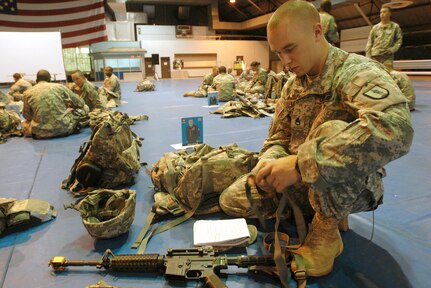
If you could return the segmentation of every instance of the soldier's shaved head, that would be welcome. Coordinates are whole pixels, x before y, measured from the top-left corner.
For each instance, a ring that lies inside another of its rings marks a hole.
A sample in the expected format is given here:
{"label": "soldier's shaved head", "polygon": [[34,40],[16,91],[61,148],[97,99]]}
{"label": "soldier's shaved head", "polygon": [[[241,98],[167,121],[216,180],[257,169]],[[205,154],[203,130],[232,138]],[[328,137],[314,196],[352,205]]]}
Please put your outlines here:
{"label": "soldier's shaved head", "polygon": [[320,21],[320,17],[318,12],[314,5],[306,1],[300,0],[292,0],[285,3],[278,8],[274,13],[270,19],[267,26],[267,30],[273,29],[281,24],[285,24],[285,20],[298,21],[296,22],[300,23],[307,25],[311,24],[312,25]]}
{"label": "soldier's shaved head", "polygon": [[318,11],[311,3],[301,0],[292,0],[285,3],[276,10],[270,19],[267,26],[267,32],[269,45],[274,52],[278,55],[281,60],[283,65],[288,67],[291,71],[300,76],[305,74],[310,75],[315,75],[320,73],[323,67],[329,47],[329,43],[325,40],[322,27],[320,23],[320,16]]}
{"label": "soldier's shaved head", "polygon": [[51,76],[49,72],[46,70],[42,69],[38,71],[37,74],[36,82],[44,81],[49,82],[51,81]]}

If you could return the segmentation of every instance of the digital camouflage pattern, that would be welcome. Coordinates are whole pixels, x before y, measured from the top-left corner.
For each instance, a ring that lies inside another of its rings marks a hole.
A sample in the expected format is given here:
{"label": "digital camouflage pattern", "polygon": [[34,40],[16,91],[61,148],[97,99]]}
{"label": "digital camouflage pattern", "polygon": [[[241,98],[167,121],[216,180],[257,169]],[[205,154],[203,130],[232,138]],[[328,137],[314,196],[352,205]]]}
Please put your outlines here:
{"label": "digital camouflage pattern", "polygon": [[82,99],[65,86],[57,83],[50,83],[42,81],[24,92],[24,100],[23,115],[26,121],[22,122],[22,128],[25,135],[37,138],[49,138],[53,137],[66,136],[77,132],[79,128],[88,124],[87,116],[88,108]]}
{"label": "digital camouflage pattern", "polygon": [[97,87],[86,79],[85,78],[83,86],[79,88],[79,92],[78,95],[83,99],[85,103],[89,108],[90,111],[93,111],[95,109],[102,109],[106,107],[106,104],[102,102],[98,93],[98,91]]}
{"label": "digital camouflage pattern", "polygon": [[[381,179],[384,175],[383,167],[389,162],[402,156],[408,152],[413,138],[413,131],[407,101],[394,81],[381,65],[356,54],[349,54],[331,45],[322,73],[313,79],[307,76],[290,78],[283,90],[282,96],[278,101],[275,114],[261,152],[258,166],[263,162],[289,155],[297,154],[303,188],[291,187],[296,191],[306,189],[305,193],[293,194],[299,206],[306,205],[300,197],[306,195],[313,209],[326,217],[344,218],[350,213],[374,209],[383,201],[383,184]],[[246,217],[255,216],[245,195],[244,188],[244,177],[224,191],[220,197],[220,205],[223,211],[235,217]],[[252,173],[256,173],[258,168],[254,168]]]}
{"label": "digital camouflage pattern", "polygon": [[272,101],[262,101],[258,99],[254,99],[250,100],[244,97],[239,96],[240,101],[230,101],[226,103],[222,106],[213,111],[209,114],[222,114],[222,118],[231,118],[244,116],[254,118],[258,118],[267,116],[271,117],[275,110],[275,103]]}
{"label": "digital camouflage pattern", "polygon": [[404,95],[409,101],[408,103],[410,111],[416,110],[415,109],[415,103],[416,97],[414,87],[412,82],[406,73],[400,71],[392,70],[390,73],[392,77],[395,81],[400,89]]}
{"label": "digital camouflage pattern", "polygon": [[149,80],[147,78],[137,85],[137,89],[135,91],[139,92],[146,91],[154,91],[155,89],[155,84]]}
{"label": "digital camouflage pattern", "polygon": [[10,89],[8,93],[10,95],[13,97],[14,97],[14,101],[22,101],[23,99],[23,95],[24,91],[25,91],[31,87],[32,87],[32,84],[28,81],[22,78],[21,78],[13,84]]}
{"label": "digital camouflage pattern", "polygon": [[257,162],[257,153],[246,150],[239,147],[235,144],[226,145],[219,148],[214,148],[206,144],[195,145],[193,152],[189,153],[185,150],[176,153],[170,152],[164,154],[153,166],[151,173],[151,178],[155,186],[156,190],[169,193],[172,198],[166,197],[166,194],[158,195],[156,199],[161,199],[163,203],[169,204],[165,208],[165,212],[171,210],[178,209],[169,203],[175,199],[183,210],[188,211],[198,207],[197,214],[204,214],[213,213],[219,211],[218,198],[221,192],[242,175],[249,172],[254,167]]}
{"label": "digital camouflage pattern", "polygon": [[265,92],[265,87],[268,77],[268,73],[266,69],[260,68],[255,73],[252,80],[249,83],[244,89],[245,94],[246,93],[255,94],[255,93],[262,94]]}
{"label": "digital camouflage pattern", "polygon": [[275,99],[281,98],[281,94],[283,87],[287,81],[293,74],[294,73],[281,71],[281,72],[276,74],[273,72],[268,74],[268,79],[265,88],[264,98]]}
{"label": "digital camouflage pattern", "polygon": [[212,85],[214,77],[212,72],[210,73],[205,75],[202,82],[197,91],[195,91],[185,92],[183,96],[186,97],[207,97],[208,88]]}
{"label": "digital camouflage pattern", "polygon": [[337,25],[333,16],[328,13],[324,11],[319,11],[320,18],[320,22],[322,26],[323,32],[327,41],[333,45],[339,42],[339,35]]}
{"label": "digital camouflage pattern", "polygon": [[224,102],[232,100],[235,98],[235,94],[234,90],[235,86],[235,80],[233,76],[229,74],[225,73],[222,73],[213,78],[212,88],[213,89],[209,88],[209,91],[215,89],[213,90],[218,91],[218,99],[220,102]]}
{"label": "digital camouflage pattern", "polygon": [[20,116],[19,115],[16,111],[12,110],[6,110],[5,108],[5,104],[2,102],[0,102],[0,144],[5,143],[7,138],[11,136],[22,136],[22,132],[19,130],[19,126],[21,122]]}
{"label": "digital camouflage pattern", "polygon": [[384,25],[381,23],[374,25],[370,32],[367,43],[365,52],[367,57],[375,60],[385,65],[389,70],[393,70],[393,61],[394,55],[399,49],[402,43],[402,32],[398,24],[394,22],[390,21],[388,24]]}
{"label": "digital camouflage pattern", "polygon": [[121,103],[121,88],[120,83],[118,77],[114,74],[113,74],[109,77],[108,78],[105,74],[105,77],[102,88],[101,86],[98,91],[101,102],[108,108],[118,107]]}
{"label": "digital camouflage pattern", "polygon": [[132,183],[135,175],[141,167],[139,149],[141,145],[141,141],[138,136],[131,131],[129,125],[127,124],[129,120],[127,114],[112,114],[118,117],[110,117],[93,128],[92,134],[89,141],[81,146],[80,151],[80,155],[76,160],[71,170],[71,174],[63,183],[62,188],[67,189],[75,195],[80,195],[84,194],[91,188],[111,188]]}
{"label": "digital camouflage pattern", "polygon": [[7,228],[11,228],[37,222],[39,223],[48,221],[56,217],[56,211],[54,207],[47,202],[42,200],[36,199],[32,199],[18,200],[14,198],[0,198],[0,236]]}
{"label": "digital camouflage pattern", "polygon": [[77,204],[65,205],[65,209],[74,209],[78,211],[82,217],[82,221],[89,234],[93,237],[103,239],[113,238],[118,236],[127,232],[132,224],[134,219],[136,202],[136,194],[135,190],[123,189],[119,190],[99,189],[91,192]]}
{"label": "digital camouflage pattern", "polygon": [[132,116],[128,116],[128,115],[119,111],[115,110],[96,109],[88,113],[89,117],[89,125],[92,129],[101,123],[101,122],[114,118],[118,121],[124,120],[128,125],[132,125],[137,121],[149,120],[148,116],[144,114]]}

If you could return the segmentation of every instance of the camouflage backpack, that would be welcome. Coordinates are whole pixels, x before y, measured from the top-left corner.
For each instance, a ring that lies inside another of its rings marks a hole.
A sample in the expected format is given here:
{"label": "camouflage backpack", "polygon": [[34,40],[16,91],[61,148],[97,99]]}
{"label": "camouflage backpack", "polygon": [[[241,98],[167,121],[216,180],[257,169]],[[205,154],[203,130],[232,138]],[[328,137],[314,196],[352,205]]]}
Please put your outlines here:
{"label": "camouflage backpack", "polygon": [[[175,153],[172,152],[166,153],[153,166],[151,173],[151,178],[157,191],[169,193],[172,200],[169,201],[167,206],[162,203],[156,203],[160,213],[171,211],[171,207],[177,203],[184,211],[196,210],[196,214],[207,214],[221,211],[218,202],[219,195],[239,177],[251,171],[258,161],[258,154],[239,147],[235,144],[226,145],[219,148],[214,148],[206,144],[195,145],[193,152],[189,153],[186,150]],[[157,194],[156,200],[162,198]]]}
{"label": "camouflage backpack", "polygon": [[140,168],[139,146],[141,146],[141,141],[136,134],[131,131],[128,122],[128,116],[124,114],[117,117],[111,116],[106,120],[101,122],[93,128],[92,134],[89,141],[83,144],[80,148],[80,155],[75,161],[68,178],[63,181],[62,188],[67,189],[77,196],[95,188],[111,188],[132,183],[135,175]]}
{"label": "camouflage backpack", "polygon": [[5,108],[5,104],[2,102],[0,102],[0,143],[2,143],[6,142],[6,138],[7,138],[11,136],[22,136],[22,133],[18,128],[21,122],[20,116],[19,115],[16,111],[12,110],[6,110]]}
{"label": "camouflage backpack", "polygon": [[[220,211],[219,202],[219,195],[239,177],[251,171],[258,161],[258,154],[239,147],[235,144],[226,145],[219,148],[214,148],[206,144],[194,145],[194,150],[190,153],[185,150],[176,153],[168,152],[155,163],[150,173],[156,192],[154,196],[155,203],[146,220],[144,226],[131,247],[137,249],[138,254],[144,253],[148,242],[153,235],[160,233],[182,223],[195,214],[208,214]],[[149,232],[154,218],[158,215],[163,215],[168,213],[179,216],[172,221],[161,225]]]}
{"label": "camouflage backpack", "polygon": [[134,91],[137,92],[150,91],[154,91],[155,89],[155,84],[149,80],[147,78],[137,85],[137,89]]}

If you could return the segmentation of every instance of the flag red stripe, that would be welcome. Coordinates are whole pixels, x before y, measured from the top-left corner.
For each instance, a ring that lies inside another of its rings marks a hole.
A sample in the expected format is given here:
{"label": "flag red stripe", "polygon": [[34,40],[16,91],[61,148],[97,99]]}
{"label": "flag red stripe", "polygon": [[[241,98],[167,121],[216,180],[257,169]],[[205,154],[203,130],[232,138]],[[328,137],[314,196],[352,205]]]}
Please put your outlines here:
{"label": "flag red stripe", "polygon": [[77,0],[19,0],[16,2],[20,3],[33,4],[50,4],[48,3],[60,4],[62,2],[73,2]]}
{"label": "flag red stripe", "polygon": [[5,21],[1,21],[0,19],[0,26],[14,27],[21,28],[56,28],[56,27],[60,28],[64,26],[67,26],[79,24],[83,24],[84,23],[102,19],[106,18],[104,14],[100,14],[92,16],[78,19],[62,21],[50,22],[25,22]]}
{"label": "flag red stripe", "polygon": [[85,34],[89,34],[94,32],[103,31],[106,29],[106,26],[104,25],[94,27],[85,29],[73,31],[74,32],[69,32],[61,33],[62,37],[64,38],[80,36]]}
{"label": "flag red stripe", "polygon": [[48,10],[26,10],[20,9],[19,11],[19,15],[22,16],[41,16],[60,15],[67,14],[86,11],[103,7],[104,6],[103,2],[98,2],[96,3],[84,6],[77,7],[71,8],[58,9]]}
{"label": "flag red stripe", "polygon": [[108,36],[101,36],[103,37],[93,38],[88,40],[77,42],[67,44],[63,45],[63,49],[66,48],[72,48],[80,46],[88,45],[94,43],[106,41],[108,40],[107,37]]}

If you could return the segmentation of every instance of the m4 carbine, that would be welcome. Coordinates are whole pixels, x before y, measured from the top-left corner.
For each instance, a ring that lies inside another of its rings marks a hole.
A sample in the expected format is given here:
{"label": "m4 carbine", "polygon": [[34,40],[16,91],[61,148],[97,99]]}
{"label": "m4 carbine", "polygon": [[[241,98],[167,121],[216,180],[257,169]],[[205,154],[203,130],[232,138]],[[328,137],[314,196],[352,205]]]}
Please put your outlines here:
{"label": "m4 carbine", "polygon": [[260,266],[268,267],[266,266],[276,267],[272,255],[258,256],[237,256],[229,257],[226,255],[218,255],[218,251],[209,246],[203,248],[177,249],[168,249],[167,255],[151,254],[130,254],[114,255],[111,250],[107,249],[101,260],[68,260],[62,256],[56,256],[51,259],[48,264],[57,272],[64,271],[67,266],[95,266],[99,269],[103,268],[114,271],[129,272],[163,273],[166,279],[175,281],[198,280],[202,281],[212,288],[217,288],[228,287],[219,279],[218,274],[221,269],[227,269],[229,265],[233,265],[243,268],[248,268],[254,271],[258,271]]}

